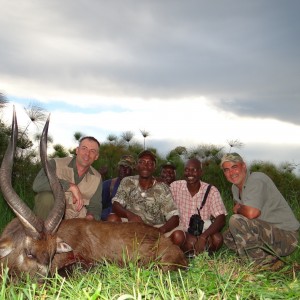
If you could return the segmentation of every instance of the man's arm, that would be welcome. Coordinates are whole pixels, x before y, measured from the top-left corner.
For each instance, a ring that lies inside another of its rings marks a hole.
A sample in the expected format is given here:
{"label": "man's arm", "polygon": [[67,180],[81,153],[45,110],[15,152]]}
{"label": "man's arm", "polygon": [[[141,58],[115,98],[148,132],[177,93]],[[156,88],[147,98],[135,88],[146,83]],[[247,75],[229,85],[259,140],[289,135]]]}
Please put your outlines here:
{"label": "man's arm", "polygon": [[[37,193],[45,191],[52,191],[50,186],[48,178],[43,168],[42,168],[37,175],[34,180],[33,185],[33,191]],[[51,166],[52,167],[56,169],[56,165],[54,160],[50,160],[49,163]]]}
{"label": "man's arm", "polygon": [[209,236],[221,231],[225,225],[226,221],[226,219],[225,214],[220,214],[222,215],[218,215],[212,223],[200,236],[200,238],[207,239],[208,237]]}
{"label": "man's arm", "polygon": [[102,211],[102,178],[99,183],[98,187],[95,193],[90,200],[90,202],[88,206],[87,207],[87,218],[90,219],[100,220]]}
{"label": "man's arm", "polygon": [[143,222],[142,218],[139,216],[131,212],[123,207],[118,201],[114,201],[112,207],[112,211],[118,216],[122,218],[126,218],[129,220],[127,221],[136,222]]}
{"label": "man's arm", "polygon": [[216,217],[214,221],[198,238],[197,244],[195,244],[196,252],[197,253],[204,251],[206,246],[207,240],[209,237],[219,232],[221,232],[222,228],[225,226],[226,220],[225,214],[221,214]]}
{"label": "man's arm", "polygon": [[238,203],[234,205],[233,212],[236,214],[240,214],[249,219],[254,219],[260,216],[261,212],[259,209],[249,206]]}
{"label": "man's arm", "polygon": [[179,216],[177,215],[175,215],[171,217],[164,225],[159,228],[159,229],[161,233],[165,233],[170,231],[177,227],[179,224]]}
{"label": "man's arm", "polygon": [[[34,180],[33,185],[33,191],[37,193],[48,191],[52,192],[48,177],[47,176],[43,168],[42,168],[37,175]],[[70,184],[68,181],[61,179],[59,179],[64,191],[66,191],[70,188]],[[53,167],[56,173],[56,164],[54,159],[50,159],[52,160],[49,160],[49,164]]]}

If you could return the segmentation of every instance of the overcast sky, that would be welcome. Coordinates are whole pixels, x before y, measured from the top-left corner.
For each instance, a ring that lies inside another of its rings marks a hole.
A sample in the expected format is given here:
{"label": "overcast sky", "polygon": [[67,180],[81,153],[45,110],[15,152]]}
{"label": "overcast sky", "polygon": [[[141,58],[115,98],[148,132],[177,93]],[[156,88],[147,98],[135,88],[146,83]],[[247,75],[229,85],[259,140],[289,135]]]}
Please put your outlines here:
{"label": "overcast sky", "polygon": [[[22,107],[32,102],[39,103],[51,113],[50,133],[54,139],[54,143],[61,143],[67,147],[74,146],[73,133],[79,130],[87,135],[92,135],[104,142],[109,134],[121,135],[125,130],[135,132],[135,140],[143,142],[140,130],[149,131],[151,135],[146,139],[146,145],[157,148],[159,153],[165,154],[177,146],[194,147],[203,144],[211,144],[223,146],[228,149],[228,140],[237,140],[245,144],[239,152],[249,161],[266,160],[276,163],[288,161],[300,164],[300,37],[300,1],[295,0],[177,1],[117,1],[85,0],[59,1],[1,0],[0,19],[0,90],[16,108],[18,116],[22,119]],[[11,115],[9,106],[6,118],[10,123]]]}

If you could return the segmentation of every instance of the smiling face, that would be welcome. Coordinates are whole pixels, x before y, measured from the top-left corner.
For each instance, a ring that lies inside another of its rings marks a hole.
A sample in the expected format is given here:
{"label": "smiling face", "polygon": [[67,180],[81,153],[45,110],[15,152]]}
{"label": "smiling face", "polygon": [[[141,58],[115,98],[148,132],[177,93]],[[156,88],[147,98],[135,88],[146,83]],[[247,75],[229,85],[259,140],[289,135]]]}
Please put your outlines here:
{"label": "smiling face", "polygon": [[240,189],[242,189],[243,186],[246,178],[247,171],[246,164],[243,162],[233,162],[227,161],[222,164],[222,168],[225,176],[228,181],[234,184]]}
{"label": "smiling face", "polygon": [[184,172],[184,177],[188,185],[189,184],[195,184],[200,182],[200,178],[202,174],[201,162],[197,159],[189,159],[185,165]]}
{"label": "smiling face", "polygon": [[96,141],[87,138],[87,139],[82,140],[76,150],[77,157],[76,158],[77,165],[83,168],[87,168],[91,166],[94,161],[98,159],[99,155],[99,146]]}
{"label": "smiling face", "polygon": [[169,185],[174,181],[176,180],[176,172],[173,167],[169,166],[166,166],[162,168],[161,173],[161,177],[163,181],[164,182]]}

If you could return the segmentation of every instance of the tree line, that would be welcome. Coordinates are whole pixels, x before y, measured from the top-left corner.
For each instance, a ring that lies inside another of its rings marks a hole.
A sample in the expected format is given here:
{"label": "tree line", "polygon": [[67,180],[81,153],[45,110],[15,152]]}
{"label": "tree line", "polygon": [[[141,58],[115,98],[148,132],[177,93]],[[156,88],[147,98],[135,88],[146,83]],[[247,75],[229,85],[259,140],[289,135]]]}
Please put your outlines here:
{"label": "tree line", "polygon": [[[203,144],[192,148],[187,148],[183,146],[178,146],[168,152],[166,156],[161,157],[156,148],[146,147],[146,139],[150,136],[150,132],[143,129],[140,132],[143,139],[142,143],[138,142],[134,140],[134,133],[127,131],[121,133],[119,137],[113,134],[109,134],[105,141],[101,141],[99,159],[92,165],[103,174],[103,180],[117,176],[117,164],[123,154],[130,154],[136,157],[142,150],[147,149],[156,153],[158,162],[155,176],[159,176],[160,169],[160,165],[167,161],[172,161],[177,170],[177,179],[183,178],[183,174],[184,164],[187,159],[194,157],[198,158],[202,162],[203,168],[203,180],[216,186],[221,192],[223,197],[230,197],[230,185],[226,180],[219,166],[222,155],[226,152],[232,152],[244,146],[239,140],[228,141],[227,147]],[[19,127],[19,135],[16,154],[14,162],[12,181],[14,188],[24,201],[32,208],[34,195],[32,189],[32,184],[35,177],[41,167],[38,150],[36,143],[40,138],[39,132],[32,135],[29,131],[29,125],[32,123],[41,130],[46,120],[48,113],[41,105],[31,103],[24,109],[28,117],[28,122],[25,127]],[[249,167],[251,171],[261,171],[269,175],[286,198],[291,197],[300,198],[300,178],[294,174],[295,165],[289,162],[281,164],[280,168],[269,162],[253,161]],[[2,161],[3,156],[9,141],[11,130],[11,124],[5,124],[1,113],[0,124],[0,161]],[[62,144],[53,144],[53,139],[50,135],[48,143],[52,146],[52,150],[50,157],[62,157],[75,155],[75,148],[71,149],[66,149]],[[0,209],[6,216],[9,221],[13,216],[1,195]],[[9,102],[4,95],[0,92],[0,113]],[[74,140],[78,142],[83,135],[81,132],[74,132]]]}

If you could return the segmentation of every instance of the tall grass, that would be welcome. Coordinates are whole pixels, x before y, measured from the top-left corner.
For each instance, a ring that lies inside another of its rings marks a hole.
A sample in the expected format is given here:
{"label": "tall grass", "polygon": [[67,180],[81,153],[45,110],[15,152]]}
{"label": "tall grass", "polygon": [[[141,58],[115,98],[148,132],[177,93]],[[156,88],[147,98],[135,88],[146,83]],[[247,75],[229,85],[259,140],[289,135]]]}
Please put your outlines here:
{"label": "tall grass", "polygon": [[[88,271],[81,269],[79,266],[75,267],[73,274],[68,278],[55,274],[53,278],[48,278],[43,285],[38,285],[28,278],[20,282],[11,283],[8,279],[6,268],[2,272],[2,278],[0,299],[116,299],[120,300],[133,299],[141,300],[152,299],[269,299],[300,299],[300,247],[291,255],[283,259],[285,263],[282,269],[278,270],[270,269],[258,269],[249,263],[241,263],[235,255],[223,246],[214,256],[210,257],[205,253],[190,261],[188,269],[175,272],[163,273],[155,264],[140,269],[134,262],[126,263],[126,269],[112,263],[102,263]],[[232,204],[230,196],[226,190],[221,194],[230,213]],[[294,202],[297,199],[289,199]]]}
{"label": "tall grass", "polygon": [[275,272],[268,270],[264,271],[255,269],[252,265],[241,265],[236,258],[223,249],[214,257],[210,257],[205,254],[199,256],[190,262],[189,269],[164,273],[154,265],[147,268],[140,268],[133,264],[129,264],[126,268],[121,268],[113,264],[104,263],[88,271],[83,270],[77,267],[70,278],[65,278],[56,274],[53,278],[49,278],[40,286],[28,279],[18,284],[10,284],[4,271],[0,295],[1,299],[124,299],[223,299],[300,299],[299,265],[287,265],[279,271]]}
{"label": "tall grass", "polygon": [[[2,269],[0,299],[116,299],[120,300],[131,299],[227,299],[300,299],[300,245],[292,255],[284,258],[285,263],[282,269],[278,270],[270,269],[264,270],[255,268],[252,264],[242,264],[237,257],[223,246],[212,258],[205,253],[190,261],[188,270],[164,273],[154,264],[148,267],[140,268],[133,263],[126,264],[126,268],[122,268],[112,263],[104,263],[100,264],[89,271],[82,270],[78,265],[70,278],[64,278],[57,274],[52,278],[46,279],[44,284],[40,285],[28,278],[20,282],[12,282],[8,280],[7,269]],[[273,176],[273,179],[278,186],[295,213],[300,220],[300,206],[299,202],[300,194],[299,178],[292,176],[283,176]],[[230,185],[225,179],[219,167],[215,165],[209,165],[204,175],[203,180],[211,183],[218,187],[229,214],[227,220],[232,213],[232,204]],[[4,228],[14,215],[0,194],[0,228]],[[14,187],[22,199],[32,208],[34,193],[19,182]]]}

